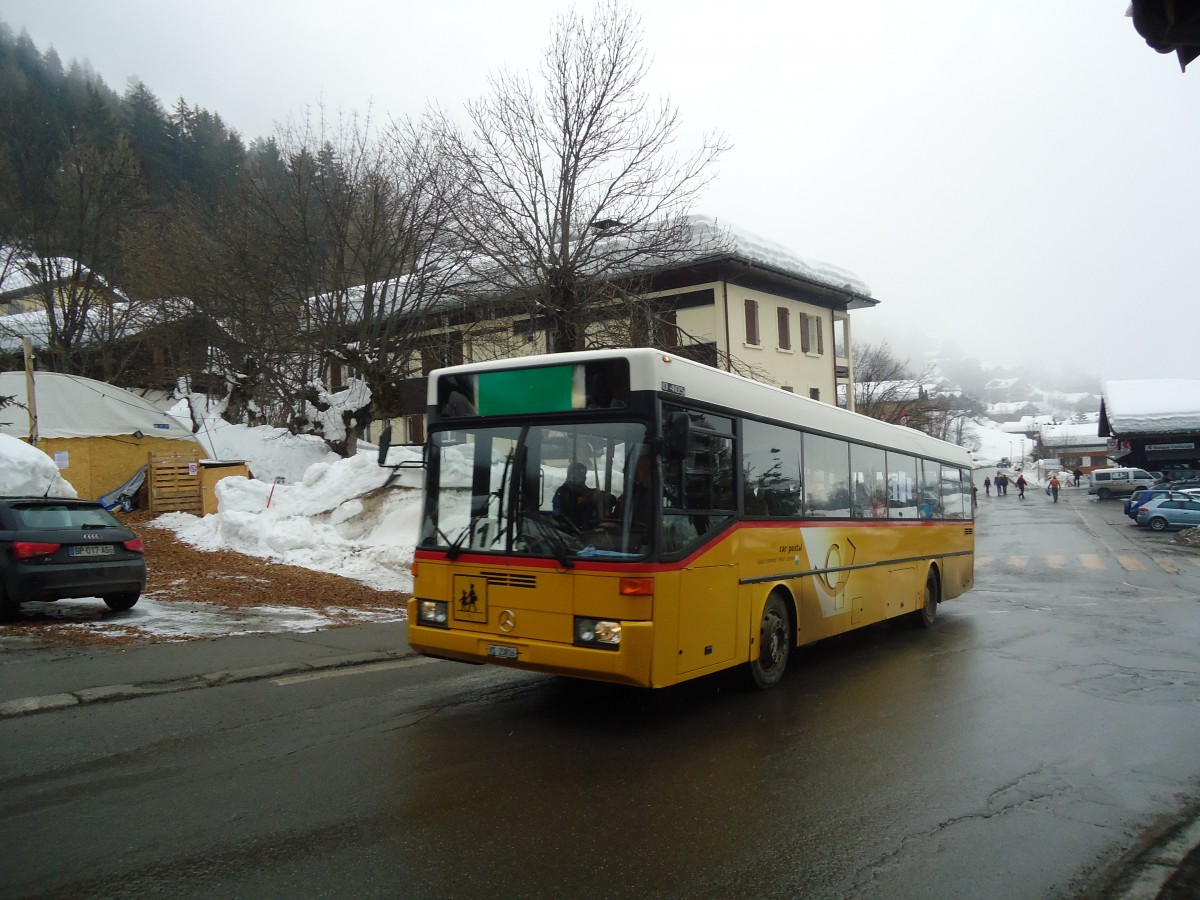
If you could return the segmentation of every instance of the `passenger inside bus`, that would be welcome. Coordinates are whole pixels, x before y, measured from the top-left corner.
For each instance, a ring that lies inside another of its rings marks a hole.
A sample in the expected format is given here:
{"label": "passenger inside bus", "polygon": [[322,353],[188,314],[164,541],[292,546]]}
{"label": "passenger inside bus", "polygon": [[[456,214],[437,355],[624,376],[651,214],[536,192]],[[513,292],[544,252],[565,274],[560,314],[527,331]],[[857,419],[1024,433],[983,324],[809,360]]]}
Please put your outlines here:
{"label": "passenger inside bus", "polygon": [[[626,508],[630,509],[632,526],[647,530],[652,521],[654,509],[654,496],[652,492],[652,459],[649,453],[643,453],[637,460],[632,487],[625,492],[617,502],[617,520],[624,520]],[[630,490],[633,496],[630,500]]]}
{"label": "passenger inside bus", "polygon": [[585,464],[577,461],[569,464],[566,482],[557,489],[552,500],[553,515],[557,518],[565,519],[579,531],[590,530],[597,526],[601,517],[601,492],[586,485],[587,468]]}

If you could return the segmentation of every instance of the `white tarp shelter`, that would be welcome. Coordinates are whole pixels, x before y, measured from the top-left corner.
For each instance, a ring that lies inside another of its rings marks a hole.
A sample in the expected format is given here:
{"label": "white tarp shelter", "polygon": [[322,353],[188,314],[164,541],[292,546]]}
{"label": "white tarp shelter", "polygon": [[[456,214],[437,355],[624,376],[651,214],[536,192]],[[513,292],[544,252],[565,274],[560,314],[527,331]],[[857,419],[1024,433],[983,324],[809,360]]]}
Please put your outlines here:
{"label": "white tarp shelter", "polygon": [[[198,461],[205,455],[200,444],[184,424],[132,392],[92,379],[39,371],[33,376],[38,428],[37,447],[55,460],[63,477],[72,484],[81,498],[98,499],[129,480],[154,457],[163,456]],[[14,399],[0,410],[0,432],[28,442],[30,433],[25,372],[0,372],[0,397]]]}

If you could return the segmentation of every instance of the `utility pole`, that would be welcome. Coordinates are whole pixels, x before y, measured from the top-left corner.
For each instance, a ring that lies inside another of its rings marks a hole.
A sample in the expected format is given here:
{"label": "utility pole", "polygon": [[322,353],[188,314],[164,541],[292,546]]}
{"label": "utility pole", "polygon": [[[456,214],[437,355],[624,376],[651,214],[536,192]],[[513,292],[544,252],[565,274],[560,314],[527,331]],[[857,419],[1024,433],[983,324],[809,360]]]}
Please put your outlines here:
{"label": "utility pole", "polygon": [[36,395],[34,381],[34,376],[32,342],[30,337],[26,335],[23,339],[23,353],[26,378],[27,398],[27,408],[29,419],[29,442],[31,446],[36,447],[38,443],[38,424],[36,408]]}

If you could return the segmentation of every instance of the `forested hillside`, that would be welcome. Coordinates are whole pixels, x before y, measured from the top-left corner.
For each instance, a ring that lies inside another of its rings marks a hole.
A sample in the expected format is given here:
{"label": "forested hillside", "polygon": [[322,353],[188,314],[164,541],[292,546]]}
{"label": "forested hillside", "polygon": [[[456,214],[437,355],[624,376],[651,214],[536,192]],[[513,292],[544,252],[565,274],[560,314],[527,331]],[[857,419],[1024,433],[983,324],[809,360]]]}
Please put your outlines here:
{"label": "forested hillside", "polygon": [[[432,189],[438,175],[420,134],[396,128],[382,134],[354,118],[329,128],[301,122],[278,135],[247,144],[218,115],[179,99],[167,110],[149,85],[135,81],[118,94],[82,61],[64,62],[0,23],[0,314],[0,351],[5,368],[20,367],[20,338],[33,333],[39,368],[84,375],[133,387],[170,389],[181,374],[231,401],[230,417],[273,422],[320,434],[343,452],[355,441],[344,425],[358,410],[341,410],[320,387],[329,377],[368,368],[384,345],[406,358],[403,336],[392,334],[395,310],[420,313],[439,295],[445,273],[419,279],[408,277],[436,259],[441,195]],[[399,372],[375,373],[379,383],[394,382]]]}

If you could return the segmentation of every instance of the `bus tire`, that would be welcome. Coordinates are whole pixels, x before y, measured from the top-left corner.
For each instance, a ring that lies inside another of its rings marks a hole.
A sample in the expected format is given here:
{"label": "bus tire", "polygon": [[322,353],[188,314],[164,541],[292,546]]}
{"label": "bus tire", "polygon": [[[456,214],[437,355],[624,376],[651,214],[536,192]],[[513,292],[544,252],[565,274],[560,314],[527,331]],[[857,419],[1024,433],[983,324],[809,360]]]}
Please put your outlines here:
{"label": "bus tire", "polygon": [[752,686],[763,691],[777,684],[782,678],[786,669],[794,641],[790,615],[787,606],[777,592],[767,597],[762,614],[757,654],[750,662],[748,667]]}
{"label": "bus tire", "polygon": [[931,566],[928,572],[924,593],[924,601],[922,607],[910,614],[910,620],[915,627],[926,629],[931,628],[936,620],[937,608],[940,592],[939,578],[936,568]]}

